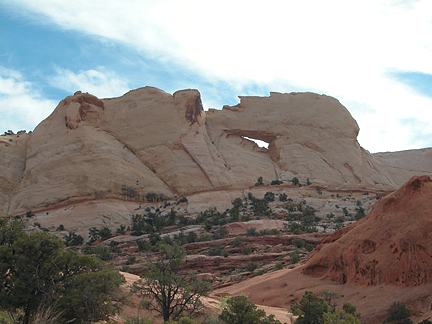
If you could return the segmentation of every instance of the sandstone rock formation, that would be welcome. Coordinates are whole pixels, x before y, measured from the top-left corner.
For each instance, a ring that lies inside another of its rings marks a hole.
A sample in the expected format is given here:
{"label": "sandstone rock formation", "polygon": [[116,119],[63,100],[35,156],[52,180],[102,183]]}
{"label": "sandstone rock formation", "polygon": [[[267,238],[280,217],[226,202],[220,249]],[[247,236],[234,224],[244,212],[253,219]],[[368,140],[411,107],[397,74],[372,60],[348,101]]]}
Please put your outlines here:
{"label": "sandstone rock formation", "polygon": [[421,176],[412,178],[398,190],[384,198],[375,205],[367,217],[345,228],[334,233],[323,240],[311,255],[305,266],[303,273],[309,275],[329,278],[343,284],[350,283],[369,286],[383,284],[393,284],[405,286],[416,286],[431,283],[432,279],[432,235],[430,231],[432,227],[432,179],[428,176]]}
{"label": "sandstone rock formation", "polygon": [[386,152],[374,153],[373,155],[389,173],[391,175],[392,179],[398,187],[402,186],[405,182],[413,176],[424,175],[428,175],[432,177],[432,148],[424,148],[424,149],[400,151],[401,152]]}
{"label": "sandstone rock formation", "polygon": [[[204,112],[198,90],[181,90],[172,95],[150,86],[131,91],[121,97],[101,100],[89,94],[79,92],[62,100],[53,113],[30,134],[1,136],[0,141],[0,215],[18,214],[91,200],[112,198],[140,202],[174,198],[194,193],[225,189],[242,189],[253,185],[261,175],[266,183],[276,180],[290,181],[295,176],[305,183],[308,177],[312,183],[335,188],[367,188],[394,191],[400,181],[411,172],[393,171],[405,165],[387,162],[386,156],[375,157],[360,147],[356,139],[358,126],[347,110],[335,98],[309,93],[295,93],[289,94],[271,93],[269,97],[243,97],[237,106]],[[261,148],[245,137],[264,140],[269,143],[269,149]],[[432,170],[430,164],[423,168],[412,168],[427,172]]]}

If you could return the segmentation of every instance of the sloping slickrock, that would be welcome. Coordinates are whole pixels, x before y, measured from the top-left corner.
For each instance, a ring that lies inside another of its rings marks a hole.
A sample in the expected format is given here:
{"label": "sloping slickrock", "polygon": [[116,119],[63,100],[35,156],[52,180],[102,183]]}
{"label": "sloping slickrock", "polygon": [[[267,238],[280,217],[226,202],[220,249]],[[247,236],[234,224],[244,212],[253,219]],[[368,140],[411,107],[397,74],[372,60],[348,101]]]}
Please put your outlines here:
{"label": "sloping slickrock", "polygon": [[432,148],[423,148],[425,149],[410,150],[395,152],[388,152],[374,153],[373,155],[382,166],[387,170],[398,187],[402,186],[405,182],[413,176],[424,175],[432,176]]}
{"label": "sloping slickrock", "polygon": [[[337,188],[364,188],[386,190],[394,190],[397,186],[391,175],[375,157],[360,147],[356,139],[358,126],[347,110],[334,98],[310,93],[290,94],[271,93],[270,97],[241,97],[240,105],[204,112],[199,92],[195,90],[178,91],[172,95],[151,86],[131,91],[121,97],[101,100],[89,94],[79,92],[62,100],[53,113],[32,132],[10,143],[9,135],[0,137],[0,215],[18,214],[95,199],[113,198],[140,202],[152,201],[217,190],[244,189],[253,185],[261,175],[267,184],[276,179],[288,181],[297,176],[304,183],[308,177],[314,184]],[[264,140],[269,143],[269,149],[261,148],[245,137]]]}
{"label": "sloping slickrock", "polygon": [[168,196],[172,196],[171,190],[148,168],[144,165],[130,149],[110,134],[100,129],[101,117],[104,113],[104,104],[95,97],[87,94],[78,93],[63,100],[52,114],[38,126],[32,134],[27,144],[25,170],[22,178],[18,185],[10,202],[10,213],[23,212],[37,208],[44,208],[65,203],[73,203],[87,199],[104,198],[119,198],[127,200],[140,200],[149,192],[156,192]]}
{"label": "sloping slickrock", "polygon": [[[357,124],[346,109],[335,99],[327,96],[310,93],[298,93],[284,94],[271,92],[270,97],[240,97],[240,103],[233,107],[225,106],[222,111],[210,110],[207,115],[208,134],[219,150],[227,165],[232,171],[237,179],[255,179],[260,175],[267,180],[281,179],[290,180],[295,176],[305,182],[307,177],[314,183],[331,186],[368,187],[383,189],[395,188],[395,184],[388,173],[375,159],[372,155],[360,147],[357,141],[359,129]],[[258,139],[269,143],[268,154],[263,154],[262,150],[250,149],[243,137]]]}
{"label": "sloping slickrock", "polygon": [[307,275],[325,277],[343,284],[348,283],[370,286],[382,284],[393,284],[411,287],[431,283],[432,279],[432,179],[428,176],[421,176],[412,178],[398,190],[382,199],[375,205],[367,217],[345,228],[334,233],[322,241],[311,255],[305,266],[303,273]]}
{"label": "sloping slickrock", "polygon": [[0,136],[0,215],[8,215],[9,203],[15,192],[15,188],[20,182],[25,169],[26,159],[26,148],[30,135],[28,134],[16,135]]}

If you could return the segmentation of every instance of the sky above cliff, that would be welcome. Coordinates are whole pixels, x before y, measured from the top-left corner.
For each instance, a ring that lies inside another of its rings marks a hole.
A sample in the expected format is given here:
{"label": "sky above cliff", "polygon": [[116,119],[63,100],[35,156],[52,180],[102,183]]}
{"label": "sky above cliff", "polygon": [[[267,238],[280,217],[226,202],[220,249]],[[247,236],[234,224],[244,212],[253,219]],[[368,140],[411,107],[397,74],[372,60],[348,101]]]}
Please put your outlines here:
{"label": "sky above cliff", "polygon": [[310,91],[335,97],[347,108],[360,126],[359,143],[366,149],[373,152],[432,147],[432,1],[428,0],[365,0],[243,1],[229,0],[208,1],[196,0],[166,1],[122,0],[73,0],[2,0],[0,5],[0,131],[32,129],[52,112],[60,100],[78,90],[91,93],[101,98],[119,96],[132,89],[145,86],[154,86],[171,93],[181,89],[195,88],[200,91],[205,109],[237,104],[239,95],[268,96],[270,91],[289,93]]}

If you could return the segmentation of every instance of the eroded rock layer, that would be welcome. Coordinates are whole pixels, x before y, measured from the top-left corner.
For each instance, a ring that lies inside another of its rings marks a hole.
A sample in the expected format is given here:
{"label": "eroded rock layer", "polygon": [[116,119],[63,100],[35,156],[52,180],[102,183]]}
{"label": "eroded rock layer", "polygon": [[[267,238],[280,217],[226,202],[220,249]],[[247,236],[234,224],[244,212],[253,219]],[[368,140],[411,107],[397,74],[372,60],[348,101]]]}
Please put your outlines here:
{"label": "eroded rock layer", "polygon": [[394,284],[408,286],[414,286],[431,283],[432,279],[432,235],[430,230],[432,226],[432,179],[428,176],[421,176],[412,178],[398,190],[382,199],[376,204],[366,218],[336,232],[324,239],[311,255],[305,266],[303,273],[308,275],[324,277],[334,280],[340,283],[352,283],[363,285]]}
{"label": "eroded rock layer", "polygon": [[[336,188],[367,188],[393,191],[407,174],[402,162],[397,165],[398,173],[381,155],[378,159],[360,147],[357,141],[358,126],[347,110],[335,98],[311,93],[297,93],[287,94],[273,93],[268,97],[242,97],[238,106],[204,112],[199,92],[195,90],[181,90],[172,95],[150,86],[131,91],[121,97],[101,100],[89,94],[79,92],[62,100],[53,113],[30,134],[2,136],[0,142],[0,215],[21,214],[29,210],[39,210],[86,200],[112,198],[137,201],[152,201],[212,190],[250,187],[261,175],[267,184],[274,180],[289,181],[296,176],[304,183],[308,178],[313,184]],[[269,143],[269,149],[261,148],[248,138],[259,139]],[[391,173],[386,169],[391,166]]]}

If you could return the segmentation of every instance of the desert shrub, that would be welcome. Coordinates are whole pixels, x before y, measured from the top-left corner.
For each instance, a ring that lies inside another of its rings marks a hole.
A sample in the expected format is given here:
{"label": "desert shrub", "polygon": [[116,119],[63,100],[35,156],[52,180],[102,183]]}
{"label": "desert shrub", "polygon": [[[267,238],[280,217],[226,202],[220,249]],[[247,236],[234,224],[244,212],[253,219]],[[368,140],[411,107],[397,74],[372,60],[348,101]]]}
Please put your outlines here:
{"label": "desert shrub", "polygon": [[173,321],[165,322],[168,324],[199,324],[199,323],[192,319],[188,317],[182,317],[177,321]]}
{"label": "desert shrub", "polygon": [[150,243],[146,240],[137,240],[136,243],[139,251],[141,252],[150,251],[151,247],[152,247]]}
{"label": "desert shrub", "polygon": [[264,186],[263,179],[263,177],[261,176],[257,179],[257,183],[256,181],[255,186]]}
{"label": "desert shrub", "polygon": [[310,324],[314,323],[319,324],[323,323],[323,315],[328,311],[328,306],[326,302],[322,299],[318,297],[312,292],[306,291],[299,303],[295,302],[291,304],[290,310],[294,315],[299,316],[294,323],[299,324]]}
{"label": "desert shrub", "polygon": [[410,311],[406,308],[405,304],[398,302],[394,302],[387,311],[387,316],[383,323],[400,324],[411,324],[413,323],[411,319],[410,320],[411,315]]}
{"label": "desert shrub", "polygon": [[300,255],[298,251],[297,250],[290,252],[290,262],[293,264],[298,263],[300,260]]}
{"label": "desert shrub", "polygon": [[248,255],[252,253],[252,248],[249,246],[245,246],[242,251],[242,252],[244,255]]}
{"label": "desert shrub", "polygon": [[337,216],[334,221],[336,222],[334,223],[344,223],[345,221],[345,217],[341,216]]}
{"label": "desert shrub", "polygon": [[268,202],[273,202],[275,199],[275,194],[272,192],[266,192],[264,196],[264,199]]}
{"label": "desert shrub", "polygon": [[186,239],[188,243],[192,243],[196,242],[196,241],[198,237],[197,233],[192,231],[191,231],[187,233],[186,238]]}
{"label": "desert shrub", "polygon": [[128,319],[125,322],[125,324],[152,324],[152,321],[149,319],[139,316],[135,316],[135,317]]}
{"label": "desert shrub", "polygon": [[245,270],[251,272],[252,272],[259,267],[258,263],[254,262],[248,262],[245,266]]}
{"label": "desert shrub", "polygon": [[237,247],[241,245],[243,242],[242,238],[240,237],[236,237],[233,241],[233,247]]}
{"label": "desert shrub", "polygon": [[213,239],[221,239],[227,237],[229,235],[229,231],[224,227],[220,227],[218,230],[213,233]]}
{"label": "desert shrub", "polygon": [[304,247],[305,243],[305,241],[303,239],[299,238],[295,239],[294,239],[292,243],[294,243],[292,244],[298,248],[300,248]]}
{"label": "desert shrub", "polygon": [[270,216],[271,214],[271,210],[268,205],[268,201],[265,199],[260,199],[254,198],[252,201],[252,208],[255,215],[260,216]]}
{"label": "desert shrub", "polygon": [[241,198],[235,198],[232,203],[233,207],[238,209],[242,207],[243,207],[243,202]]}
{"label": "desert shrub", "polygon": [[110,260],[113,258],[112,253],[110,248],[102,245],[100,245],[96,247],[92,251],[94,255],[95,255],[100,259],[105,261]]}
{"label": "desert shrub", "polygon": [[177,202],[177,204],[183,203],[187,203],[188,201],[189,200],[185,197],[180,198]]}
{"label": "desert shrub", "polygon": [[246,235],[251,236],[258,236],[258,231],[257,233],[256,228],[250,228],[246,229]]}
{"label": "desert shrub", "polygon": [[264,230],[260,230],[259,233],[260,236],[273,235],[278,235],[279,233],[280,232],[276,229],[262,229]]}
{"label": "desert shrub", "polygon": [[113,240],[109,242],[109,245],[111,252],[116,253],[120,252],[120,249],[118,245],[119,245],[119,242]]}
{"label": "desert shrub", "polygon": [[197,242],[201,242],[212,241],[213,239],[212,235],[208,234],[204,234],[200,236],[197,240]]}
{"label": "desert shrub", "polygon": [[309,252],[311,252],[314,248],[315,247],[311,244],[309,243],[305,245],[305,249]]}
{"label": "desert shrub", "polygon": [[212,228],[212,224],[210,222],[206,222],[204,226],[204,230],[206,231],[210,231]]}
{"label": "desert shrub", "polygon": [[129,265],[134,264],[136,261],[136,256],[129,256],[127,261],[126,264]]}
{"label": "desert shrub", "polygon": [[266,316],[266,313],[262,310],[257,310],[256,305],[249,301],[246,296],[242,295],[243,296],[238,296],[227,299],[223,307],[221,314],[219,315],[219,319],[225,323],[234,324],[281,324],[281,322],[274,319],[274,315]]}
{"label": "desert shrub", "polygon": [[283,193],[279,195],[279,199],[282,203],[283,202],[287,201],[287,194],[285,193]]}
{"label": "desert shrub", "polygon": [[271,185],[278,185],[283,184],[283,181],[277,180],[273,180],[272,182],[271,180]]}
{"label": "desert shrub", "polygon": [[208,255],[211,256],[221,256],[223,251],[220,246],[213,246],[215,247],[211,247],[207,252]]}
{"label": "desert shrub", "polygon": [[275,266],[275,270],[279,270],[283,269],[283,264],[281,263],[277,263]]}
{"label": "desert shrub", "polygon": [[67,237],[65,238],[64,242],[66,246],[71,247],[83,244],[84,240],[82,236],[77,234],[73,232],[69,232]]}
{"label": "desert shrub", "polygon": [[121,226],[120,224],[120,227],[116,229],[115,234],[118,235],[125,235],[126,233],[126,226],[122,224]]}
{"label": "desert shrub", "polygon": [[91,227],[89,230],[90,243],[92,243],[100,239],[107,239],[113,236],[109,228],[107,227],[101,228],[103,229],[98,229],[95,227]]}

